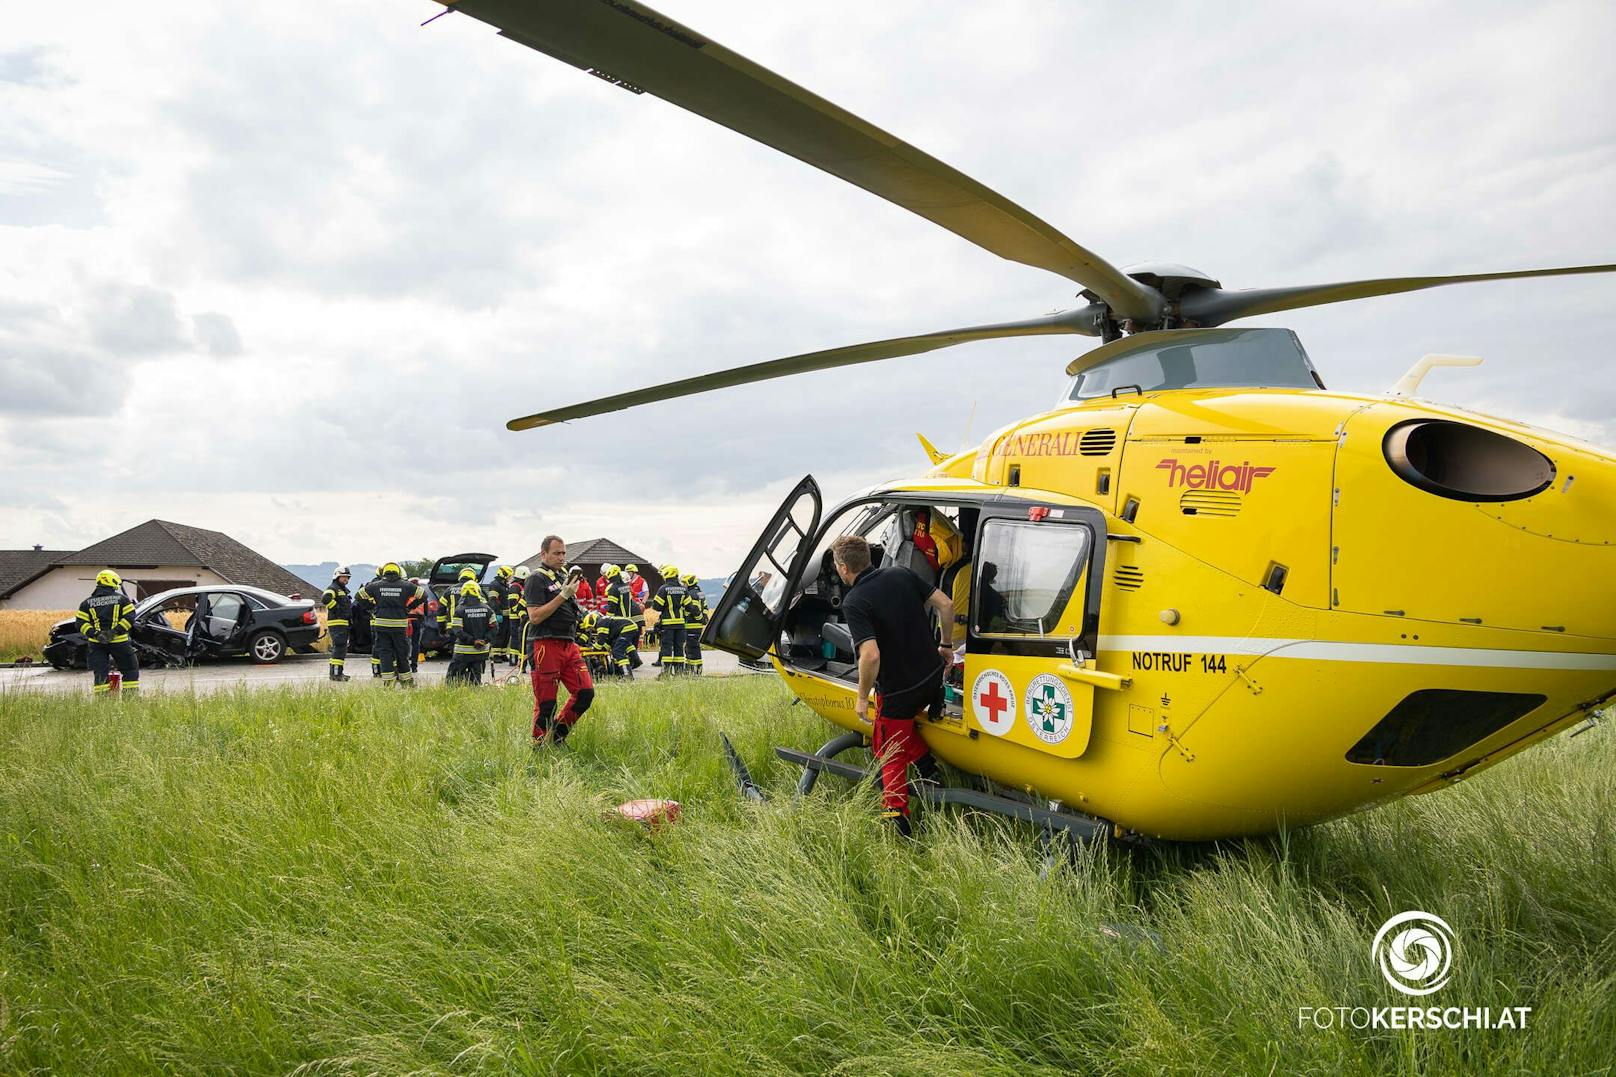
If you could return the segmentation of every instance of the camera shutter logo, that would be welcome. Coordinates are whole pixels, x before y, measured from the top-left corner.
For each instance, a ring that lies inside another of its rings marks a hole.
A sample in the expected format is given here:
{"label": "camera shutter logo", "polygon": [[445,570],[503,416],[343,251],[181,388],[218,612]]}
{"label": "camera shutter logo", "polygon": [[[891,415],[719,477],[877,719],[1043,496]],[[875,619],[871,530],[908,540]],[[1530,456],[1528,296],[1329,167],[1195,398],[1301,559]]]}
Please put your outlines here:
{"label": "camera shutter logo", "polygon": [[1388,983],[1399,991],[1412,996],[1430,995],[1444,986],[1451,975],[1454,946],[1452,929],[1442,918],[1423,911],[1414,910],[1401,913],[1387,920],[1375,935],[1371,948],[1371,955]]}

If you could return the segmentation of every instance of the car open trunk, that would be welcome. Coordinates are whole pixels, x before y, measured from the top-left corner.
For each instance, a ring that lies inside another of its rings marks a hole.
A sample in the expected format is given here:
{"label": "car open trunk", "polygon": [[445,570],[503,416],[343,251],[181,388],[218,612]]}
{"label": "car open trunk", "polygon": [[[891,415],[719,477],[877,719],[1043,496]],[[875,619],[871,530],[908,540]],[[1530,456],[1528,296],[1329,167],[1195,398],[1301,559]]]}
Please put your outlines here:
{"label": "car open trunk", "polygon": [[486,553],[462,553],[439,558],[433,565],[427,582],[436,590],[450,586],[457,581],[460,571],[468,566],[475,569],[480,583],[489,565],[495,561],[495,555]]}

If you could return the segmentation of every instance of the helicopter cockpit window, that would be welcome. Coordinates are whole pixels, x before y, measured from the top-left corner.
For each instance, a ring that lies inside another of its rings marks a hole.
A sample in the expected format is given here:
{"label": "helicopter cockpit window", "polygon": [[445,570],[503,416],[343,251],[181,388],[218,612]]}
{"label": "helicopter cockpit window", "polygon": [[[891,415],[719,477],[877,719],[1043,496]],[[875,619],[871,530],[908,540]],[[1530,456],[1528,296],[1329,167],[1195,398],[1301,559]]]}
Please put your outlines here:
{"label": "helicopter cockpit window", "polygon": [[1092,539],[1089,528],[1079,525],[992,519],[985,526],[978,556],[973,607],[978,635],[1033,635],[1043,637],[1076,636],[1081,629],[1081,617],[1070,619],[1064,617],[1087,564]]}
{"label": "helicopter cockpit window", "polygon": [[1076,375],[1067,399],[1081,400],[1108,396],[1121,389],[1142,391],[1218,387],[1323,388],[1298,338],[1290,330],[1276,329],[1223,330],[1214,335],[1191,337],[1179,342],[1154,341],[1116,355]]}

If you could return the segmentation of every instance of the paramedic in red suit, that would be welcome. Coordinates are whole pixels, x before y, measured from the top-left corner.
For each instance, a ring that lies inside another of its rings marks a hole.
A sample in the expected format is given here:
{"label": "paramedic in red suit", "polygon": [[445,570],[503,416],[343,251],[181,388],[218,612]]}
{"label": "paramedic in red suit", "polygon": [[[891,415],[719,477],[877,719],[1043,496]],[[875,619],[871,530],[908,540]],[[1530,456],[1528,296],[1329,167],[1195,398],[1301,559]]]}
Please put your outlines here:
{"label": "paramedic in red suit", "polygon": [[[541,564],[528,581],[526,597],[532,662],[531,679],[535,700],[532,730],[533,746],[564,743],[574,723],[591,705],[595,693],[589,671],[576,641],[578,623],[583,613],[576,600],[579,581],[567,582],[565,565],[566,547],[560,536],[550,535],[541,544]],[[556,715],[558,687],[565,687],[569,695],[565,708]]]}
{"label": "paramedic in red suit", "polygon": [[595,610],[597,606],[595,593],[586,579],[579,579],[578,588],[575,598],[579,606],[585,611]]}
{"label": "paramedic in red suit", "polygon": [[[871,746],[881,768],[883,815],[905,836],[910,835],[908,767],[913,764],[923,780],[937,781],[938,766],[916,729],[916,715],[941,707],[943,679],[953,656],[954,609],[951,599],[905,567],[872,568],[869,546],[861,536],[843,536],[832,545],[836,571],[849,589],[841,606],[857,651],[859,683],[855,709],[858,718],[872,721]],[[937,612],[944,638],[936,640],[927,614],[928,606]],[[870,688],[877,690],[875,717],[867,716]]]}

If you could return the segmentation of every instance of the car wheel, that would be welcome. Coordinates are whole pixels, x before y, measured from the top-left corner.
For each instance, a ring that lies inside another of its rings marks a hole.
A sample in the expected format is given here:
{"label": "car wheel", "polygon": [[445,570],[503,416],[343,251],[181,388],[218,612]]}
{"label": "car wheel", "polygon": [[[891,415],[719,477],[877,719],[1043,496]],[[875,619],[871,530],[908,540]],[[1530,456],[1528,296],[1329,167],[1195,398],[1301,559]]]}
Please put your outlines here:
{"label": "car wheel", "polygon": [[264,630],[255,634],[249,639],[247,649],[248,656],[255,662],[261,664],[271,664],[279,661],[285,655],[286,643],[283,637],[271,630]]}

